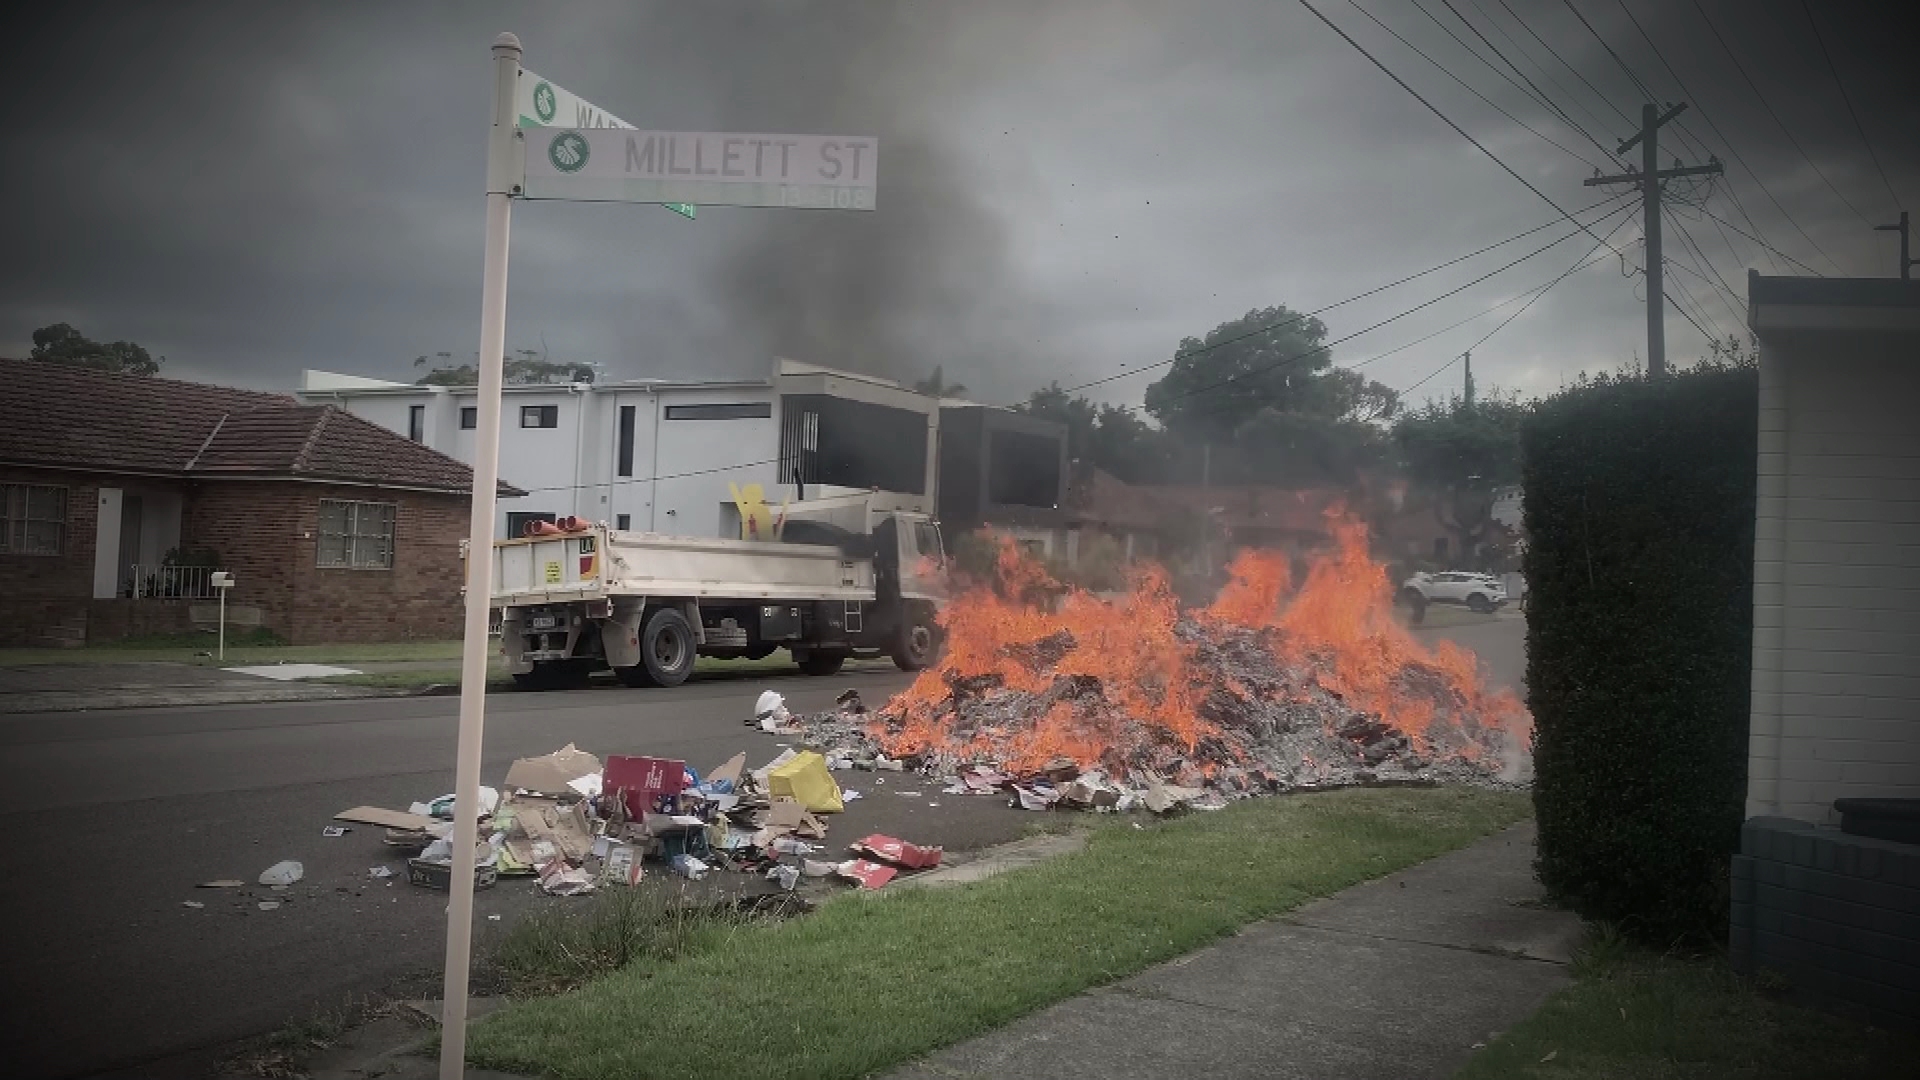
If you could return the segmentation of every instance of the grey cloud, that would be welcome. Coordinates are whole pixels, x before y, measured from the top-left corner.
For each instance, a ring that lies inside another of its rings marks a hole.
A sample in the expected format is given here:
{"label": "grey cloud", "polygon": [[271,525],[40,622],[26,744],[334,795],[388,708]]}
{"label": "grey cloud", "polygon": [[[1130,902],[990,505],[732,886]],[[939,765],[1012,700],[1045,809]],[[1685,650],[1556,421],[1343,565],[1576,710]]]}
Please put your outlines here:
{"label": "grey cloud", "polygon": [[[771,351],[913,378],[937,365],[992,399],[1012,400],[1056,377],[1068,385],[1168,358],[1178,339],[1272,302],[1313,309],[1551,219],[1554,214],[1296,5],[1258,2],[840,3],[569,4],[562,19],[499,3],[309,8],[187,4],[37,16],[6,106],[0,352],[22,352],[33,327],[65,319],[98,336],[142,341],[183,374],[284,389],[304,365],[400,376],[421,352],[472,352],[478,304],[487,43],[502,28],[521,33],[530,67],[643,127],[837,132],[882,138],[880,210],[869,215],[706,208],[693,223],[656,208],[543,204],[516,207],[509,340],[629,375],[757,372]],[[1701,114],[1712,117],[1800,225],[1852,275],[1891,272],[1890,240],[1865,228],[1780,134],[1689,5],[1626,0],[1699,98],[1687,126],[1720,150]],[[1876,222],[1896,211],[1807,33],[1798,0],[1707,6],[1825,176]],[[1643,338],[1635,287],[1609,262],[1566,280],[1475,354],[1480,381],[1550,391],[1563,375],[1625,361]],[[1909,67],[1864,5],[1816,5],[1831,50],[1897,192],[1920,195],[1920,118]],[[1321,8],[1561,206],[1586,205],[1588,167],[1518,129],[1373,27],[1341,0]],[[1357,364],[1552,277],[1591,244],[1572,241],[1455,298],[1335,349],[1336,361]],[[1591,157],[1599,152],[1467,56],[1407,3],[1361,2],[1521,118]],[[1622,109],[1634,112],[1638,93],[1558,1],[1533,0],[1513,7]],[[1517,247],[1325,316],[1336,338],[1404,309],[1524,250]],[[1488,330],[1511,308],[1365,367],[1388,384],[1407,387]],[[1575,2],[1661,97],[1680,93],[1612,0]],[[1771,242],[1831,273],[1742,168],[1729,161],[1731,187]],[[1729,283],[1769,259],[1704,219],[1680,217]],[[1561,70],[1608,143],[1626,126]],[[1668,322],[1676,359],[1703,351],[1699,336],[1677,313]],[[1738,322],[1698,279],[1676,274],[1724,327]],[[1110,401],[1139,401],[1145,375],[1098,388]],[[1463,4],[1490,11],[1544,63],[1553,64],[1493,3]],[[1723,192],[1709,207],[1747,228]]]}

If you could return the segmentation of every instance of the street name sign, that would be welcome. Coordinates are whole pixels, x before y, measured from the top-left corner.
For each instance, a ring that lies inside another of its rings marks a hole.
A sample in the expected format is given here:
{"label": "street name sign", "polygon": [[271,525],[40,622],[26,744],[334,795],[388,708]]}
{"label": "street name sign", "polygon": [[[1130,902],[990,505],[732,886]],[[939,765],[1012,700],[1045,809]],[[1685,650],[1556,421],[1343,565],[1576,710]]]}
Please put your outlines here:
{"label": "street name sign", "polygon": [[870,137],[642,131],[628,128],[526,128],[524,195],[529,198],[579,201],[680,202],[709,205],[852,210],[874,210],[877,185],[877,139]]}
{"label": "street name sign", "polygon": [[[521,70],[517,81],[515,102],[519,128],[557,127],[622,129],[633,130],[633,125],[532,72]],[[695,205],[683,202],[662,203],[669,209],[690,219],[696,217]]]}

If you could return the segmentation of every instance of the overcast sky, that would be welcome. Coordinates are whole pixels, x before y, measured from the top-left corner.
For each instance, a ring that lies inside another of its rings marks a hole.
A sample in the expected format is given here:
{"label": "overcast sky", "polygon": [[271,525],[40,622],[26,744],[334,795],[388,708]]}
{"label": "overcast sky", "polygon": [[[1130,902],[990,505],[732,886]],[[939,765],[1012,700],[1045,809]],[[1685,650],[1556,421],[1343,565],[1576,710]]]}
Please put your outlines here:
{"label": "overcast sky", "polygon": [[[760,373],[774,354],[912,379],[939,365],[985,400],[1011,402],[1054,379],[1070,386],[1168,359],[1181,339],[1268,304],[1310,311],[1549,222],[1559,215],[1292,0],[827,3],[709,0],[691,3],[211,5],[45,5],[23,29],[6,106],[0,355],[25,355],[33,328],[65,320],[95,339],[133,340],[166,357],[169,375],[288,390],[305,366],[407,379],[418,354],[474,352],[480,294],[483,166],[494,34],[511,29],[524,41],[526,67],[644,128],[874,135],[880,139],[879,209],[872,213],[703,208],[693,222],[651,205],[519,204],[514,209],[508,345],[601,364],[607,378]],[[1624,0],[1693,95],[1682,131],[1663,131],[1662,164],[1717,152],[1729,170],[1703,207],[1827,275],[1894,275],[1896,241],[1870,230],[1920,199],[1920,86],[1913,53],[1890,46],[1890,6],[1819,1],[1819,29],[1866,133],[1856,127],[1798,0],[1701,0],[1784,129],[1756,97],[1691,1]],[[1362,6],[1576,159],[1502,116],[1341,0],[1314,4],[1548,197],[1571,211],[1607,197],[1580,181],[1615,160],[1446,36],[1421,6],[1493,59],[1439,0],[1359,0]],[[1611,255],[1551,290],[1474,353],[1477,380],[1533,394],[1644,354],[1644,284]],[[1639,116],[1640,93],[1563,0],[1451,0],[1548,97],[1609,151]],[[1419,312],[1334,347],[1335,360],[1405,390],[1495,327],[1518,302],[1392,355],[1381,355],[1550,281],[1595,247],[1581,235]],[[1720,277],[1744,298],[1746,271],[1805,273],[1689,206],[1671,207],[1711,266],[1670,226],[1667,254],[1706,276],[1669,270],[1669,290],[1711,331],[1738,331],[1744,315],[1705,278]],[[1567,224],[1322,316],[1334,339],[1362,330],[1574,230]],[[1663,101],[1683,96],[1616,0],[1572,3]],[[1666,333],[1676,363],[1705,352],[1702,334],[1673,312]],[[1612,243],[1638,267],[1640,226],[1624,201]],[[1154,374],[1102,383],[1096,396],[1137,403]],[[1414,396],[1457,386],[1457,365]]]}

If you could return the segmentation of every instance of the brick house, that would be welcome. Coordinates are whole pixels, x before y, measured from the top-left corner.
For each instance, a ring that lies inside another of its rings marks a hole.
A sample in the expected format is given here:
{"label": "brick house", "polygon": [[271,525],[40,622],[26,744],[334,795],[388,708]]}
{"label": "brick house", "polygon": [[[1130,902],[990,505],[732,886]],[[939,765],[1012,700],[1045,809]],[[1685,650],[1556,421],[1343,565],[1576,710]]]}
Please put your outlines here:
{"label": "brick house", "polygon": [[[286,396],[157,378],[129,376],[31,361],[0,360],[0,645],[73,644],[188,631],[207,622],[217,604],[208,579],[215,568],[233,573],[237,583],[228,596],[230,624],[261,626],[294,643],[452,638],[462,629],[460,544],[468,532],[471,473],[466,465],[332,406],[303,405]],[[502,495],[523,494],[503,483]]]}

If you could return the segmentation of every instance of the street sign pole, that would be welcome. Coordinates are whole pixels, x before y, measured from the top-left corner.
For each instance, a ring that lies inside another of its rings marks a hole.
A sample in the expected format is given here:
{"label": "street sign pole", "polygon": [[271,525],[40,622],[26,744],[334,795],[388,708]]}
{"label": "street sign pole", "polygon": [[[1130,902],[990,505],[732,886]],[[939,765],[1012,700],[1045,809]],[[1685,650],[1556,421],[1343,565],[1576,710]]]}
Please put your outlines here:
{"label": "street sign pole", "polygon": [[478,843],[479,787],[487,675],[492,559],[501,419],[511,198],[520,192],[516,156],[519,151],[515,97],[522,47],[515,34],[501,33],[492,47],[496,77],[487,159],[486,222],[476,430],[477,447],[472,465],[471,523],[468,548],[450,893],[442,1006],[441,1080],[462,1080],[464,1071],[476,848]]}
{"label": "street sign pole", "polygon": [[[492,584],[491,577],[501,419],[511,202],[515,198],[680,204],[689,217],[695,204],[873,211],[877,201],[878,141],[871,137],[639,131],[568,94],[544,80],[533,79],[522,99],[521,42],[505,32],[493,44],[496,78],[487,158],[485,251],[470,533],[467,546],[461,689],[439,1075],[442,1080],[462,1080],[464,1070],[482,745]],[[548,124],[562,117],[564,102],[573,102],[577,129]]]}

